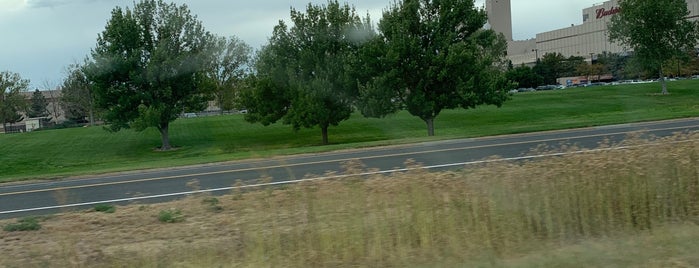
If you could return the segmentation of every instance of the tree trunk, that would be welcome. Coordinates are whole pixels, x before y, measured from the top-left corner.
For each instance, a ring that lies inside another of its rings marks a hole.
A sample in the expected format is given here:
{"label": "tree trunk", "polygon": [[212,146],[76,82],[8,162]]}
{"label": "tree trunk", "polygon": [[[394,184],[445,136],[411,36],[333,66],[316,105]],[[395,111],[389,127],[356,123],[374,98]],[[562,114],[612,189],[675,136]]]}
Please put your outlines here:
{"label": "tree trunk", "polygon": [[667,83],[666,79],[662,78],[661,77],[662,91],[662,95],[668,95],[669,93],[667,87]]}
{"label": "tree trunk", "polygon": [[327,145],[329,143],[328,140],[328,127],[327,125],[325,126],[321,126],[322,136],[322,143],[323,145]]}
{"label": "tree trunk", "polygon": [[171,149],[172,149],[169,139],[169,123],[165,123],[165,124],[161,126],[158,128],[161,134],[162,144],[160,150],[163,151],[167,151]]}
{"label": "tree trunk", "polygon": [[668,95],[669,93],[667,89],[667,85],[666,80],[664,77],[662,69],[662,65],[659,74],[660,72],[660,80],[659,80],[661,84],[662,90],[661,94],[664,95]]}
{"label": "tree trunk", "polygon": [[434,118],[431,118],[427,119],[423,119],[426,123],[427,126],[428,136],[435,136],[434,127]]}
{"label": "tree trunk", "polygon": [[90,107],[89,112],[89,124],[90,126],[94,126],[94,111],[92,107]]}
{"label": "tree trunk", "polygon": [[87,90],[88,94],[89,102],[88,100],[89,110],[89,124],[90,126],[94,126],[95,125],[94,120],[94,111],[95,107],[94,98],[91,90]]}

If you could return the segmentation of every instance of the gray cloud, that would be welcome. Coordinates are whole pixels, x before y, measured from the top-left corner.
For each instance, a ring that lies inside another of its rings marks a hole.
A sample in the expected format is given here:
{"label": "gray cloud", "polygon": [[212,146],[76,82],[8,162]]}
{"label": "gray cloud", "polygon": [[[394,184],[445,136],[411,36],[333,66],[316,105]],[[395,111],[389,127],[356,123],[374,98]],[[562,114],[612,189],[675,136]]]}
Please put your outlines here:
{"label": "gray cloud", "polygon": [[[119,1],[111,0],[26,0],[27,7],[32,8],[56,8],[67,5],[88,5],[98,3],[114,3]],[[132,3],[130,0],[128,3]]]}
{"label": "gray cloud", "polygon": [[62,5],[68,4],[68,1],[64,0],[27,0],[27,6],[30,8],[55,8]]}
{"label": "gray cloud", "polygon": [[[66,66],[82,59],[89,54],[96,41],[97,36],[104,28],[114,7],[132,7],[135,0],[27,0],[25,7],[11,12],[0,12],[0,30],[3,34],[0,52],[0,71],[6,70],[19,73],[32,81],[33,87],[41,87],[44,81],[60,82],[64,75],[63,71]],[[317,4],[327,3],[327,0],[254,0],[250,1],[228,0],[165,0],[181,4],[185,2],[207,29],[213,33],[222,36],[237,36],[256,49],[265,43],[279,20],[288,20],[290,6],[303,11],[309,2]],[[514,30],[518,38],[531,38],[534,34],[547,30],[581,22],[581,9],[601,0],[512,0]],[[371,14],[372,21],[378,22],[383,9],[395,0],[339,0],[354,6],[360,15]],[[476,5],[482,4],[483,0],[477,0]]]}

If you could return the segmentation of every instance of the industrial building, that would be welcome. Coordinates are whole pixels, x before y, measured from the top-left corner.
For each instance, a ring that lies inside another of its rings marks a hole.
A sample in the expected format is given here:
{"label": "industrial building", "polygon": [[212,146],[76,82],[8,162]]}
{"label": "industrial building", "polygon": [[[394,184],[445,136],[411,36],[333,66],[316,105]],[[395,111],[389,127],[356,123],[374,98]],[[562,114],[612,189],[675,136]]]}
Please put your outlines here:
{"label": "industrial building", "polygon": [[[486,0],[486,8],[489,19],[488,23],[491,29],[503,33],[508,41],[508,59],[515,65],[525,64],[530,65],[534,64],[537,59],[548,53],[561,53],[564,57],[577,56],[583,57],[590,61],[597,55],[604,52],[619,53],[627,52],[625,48],[608,40],[607,25],[613,16],[621,12],[617,0],[607,1],[582,10],[583,23],[579,25],[572,25],[566,28],[540,33],[534,39],[522,40],[512,40],[512,21],[510,0]],[[699,19],[699,0],[686,0],[690,13],[689,18],[694,20]]]}

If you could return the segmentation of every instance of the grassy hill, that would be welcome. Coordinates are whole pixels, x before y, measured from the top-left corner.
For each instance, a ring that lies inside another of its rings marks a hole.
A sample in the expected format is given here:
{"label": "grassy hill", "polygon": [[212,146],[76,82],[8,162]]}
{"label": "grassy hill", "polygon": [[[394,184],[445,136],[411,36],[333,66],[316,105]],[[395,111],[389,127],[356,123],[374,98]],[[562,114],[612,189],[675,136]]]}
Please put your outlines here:
{"label": "grassy hill", "polygon": [[179,149],[168,152],[159,152],[153,149],[160,145],[159,133],[152,129],[142,132],[126,131],[111,133],[97,127],[40,131],[20,134],[0,135],[0,182],[34,179],[44,179],[75,175],[215,162],[286,154],[307,153],[339,149],[405,143],[438,139],[447,139],[537,131],[699,116],[699,80],[683,80],[669,83],[670,95],[655,94],[660,91],[658,83],[629,85],[607,86],[514,94],[502,107],[480,107],[474,110],[462,110],[444,111],[435,121],[436,137],[426,137],[426,127],[422,121],[404,112],[382,119],[368,119],[355,114],[350,120],[330,129],[330,146],[320,146],[320,129],[304,129],[295,133],[289,126],[278,124],[267,127],[247,123],[238,115],[178,119],[171,126],[171,142]]}

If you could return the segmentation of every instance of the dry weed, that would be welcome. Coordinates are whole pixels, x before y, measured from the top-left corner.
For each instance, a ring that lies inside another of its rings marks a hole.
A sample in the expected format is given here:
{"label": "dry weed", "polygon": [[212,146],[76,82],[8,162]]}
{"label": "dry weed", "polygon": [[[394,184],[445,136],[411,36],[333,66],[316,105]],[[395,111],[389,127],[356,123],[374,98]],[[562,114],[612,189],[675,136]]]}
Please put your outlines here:
{"label": "dry weed", "polygon": [[[19,233],[0,232],[0,267],[39,267],[47,264],[76,267],[149,267],[172,266],[186,267],[205,266],[246,267],[309,267],[366,266],[399,267],[440,263],[462,263],[472,259],[523,254],[546,245],[653,230],[665,224],[699,219],[699,143],[696,134],[681,134],[666,138],[645,137],[640,133],[619,144],[603,142],[597,150],[583,152],[576,146],[560,147],[557,152],[577,152],[572,154],[516,163],[492,161],[457,172],[428,172],[413,161],[405,162],[410,171],[389,175],[361,175],[366,168],[357,161],[345,163],[344,179],[305,182],[284,188],[240,189],[218,199],[222,210],[212,214],[202,202],[210,196],[194,196],[165,204],[122,206],[113,214],[81,212],[59,214],[44,222],[41,231]],[[172,224],[159,223],[157,212],[172,207],[180,209],[187,218],[184,222]]]}

